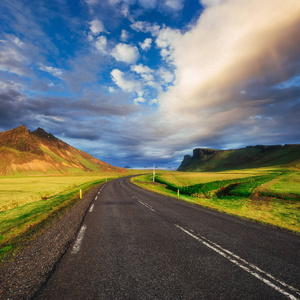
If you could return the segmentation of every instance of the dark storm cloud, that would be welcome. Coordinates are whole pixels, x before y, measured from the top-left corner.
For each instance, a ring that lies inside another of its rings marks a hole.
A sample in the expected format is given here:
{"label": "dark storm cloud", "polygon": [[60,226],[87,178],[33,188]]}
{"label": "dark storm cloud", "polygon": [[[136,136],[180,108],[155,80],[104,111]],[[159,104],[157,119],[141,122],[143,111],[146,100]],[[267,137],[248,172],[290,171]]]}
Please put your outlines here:
{"label": "dark storm cloud", "polygon": [[27,102],[23,102],[23,95],[17,91],[11,90],[0,93],[0,127],[5,130],[11,129],[22,124],[29,124],[32,119],[31,107]]}
{"label": "dark storm cloud", "polygon": [[110,96],[98,96],[97,98],[89,99],[88,98],[75,100],[70,98],[56,97],[48,97],[30,98],[15,90],[8,90],[0,92],[0,127],[6,130],[24,124],[30,128],[44,124],[50,128],[43,129],[59,133],[62,125],[71,129],[65,130],[66,136],[73,138],[82,138],[96,140],[99,134],[92,133],[95,126],[104,127],[108,122],[108,118],[124,117],[136,112],[137,108],[122,101],[122,97],[115,99]]}

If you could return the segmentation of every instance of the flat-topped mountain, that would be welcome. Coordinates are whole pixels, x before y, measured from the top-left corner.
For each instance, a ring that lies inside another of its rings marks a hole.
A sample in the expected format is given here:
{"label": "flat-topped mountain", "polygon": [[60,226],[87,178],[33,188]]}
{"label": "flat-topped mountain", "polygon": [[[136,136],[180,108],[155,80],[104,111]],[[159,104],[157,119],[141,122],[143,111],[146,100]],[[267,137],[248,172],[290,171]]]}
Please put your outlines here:
{"label": "flat-topped mountain", "polygon": [[250,168],[264,167],[279,166],[288,166],[298,168],[300,167],[300,144],[294,144],[292,145],[272,145],[268,146],[264,145],[250,146],[243,148],[232,150],[217,150],[213,149],[197,148],[193,150],[193,155],[186,155],[178,169],[178,171],[217,171]]}
{"label": "flat-topped mountain", "polygon": [[124,168],[118,168],[93,157],[92,155],[77,149],[57,138],[53,135],[40,128],[32,132],[27,129],[25,124],[14,129],[2,132],[0,132],[0,175],[35,174],[54,174],[93,171],[108,171],[125,172]]}

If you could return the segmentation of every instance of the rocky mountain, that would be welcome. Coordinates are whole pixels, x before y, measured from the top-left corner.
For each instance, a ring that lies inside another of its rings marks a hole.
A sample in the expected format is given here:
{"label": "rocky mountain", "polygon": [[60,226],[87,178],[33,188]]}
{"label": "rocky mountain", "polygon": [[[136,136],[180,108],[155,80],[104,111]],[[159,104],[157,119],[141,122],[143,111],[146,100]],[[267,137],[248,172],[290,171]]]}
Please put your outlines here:
{"label": "rocky mountain", "polygon": [[60,174],[77,172],[98,171],[108,171],[125,172],[124,168],[118,168],[93,157],[89,154],[73,147],[40,128],[32,132],[27,129],[25,124],[14,129],[2,132],[0,132],[0,175],[36,174]]}
{"label": "rocky mountain", "polygon": [[289,166],[291,167],[300,168],[300,144],[294,144],[292,145],[272,145],[268,146],[264,145],[250,146],[243,148],[232,150],[220,150],[199,148],[193,149],[193,155],[186,155],[178,169],[178,171],[218,171],[249,168],[279,166]]}

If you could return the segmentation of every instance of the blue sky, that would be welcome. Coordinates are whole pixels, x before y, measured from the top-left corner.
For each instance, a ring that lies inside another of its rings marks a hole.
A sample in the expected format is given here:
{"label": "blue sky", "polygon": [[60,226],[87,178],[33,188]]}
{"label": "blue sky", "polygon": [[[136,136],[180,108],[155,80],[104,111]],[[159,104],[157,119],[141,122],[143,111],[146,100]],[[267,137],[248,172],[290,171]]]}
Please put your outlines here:
{"label": "blue sky", "polygon": [[300,4],[299,0],[131,0],[38,0],[34,1],[2,0],[0,4],[0,131],[7,130],[25,124],[30,131],[40,127],[72,145],[91,154],[100,159],[118,166],[149,167],[155,164],[160,167],[178,167],[185,154],[191,154],[194,147],[207,147],[219,149],[237,148],[249,145],[299,143],[300,47]]}

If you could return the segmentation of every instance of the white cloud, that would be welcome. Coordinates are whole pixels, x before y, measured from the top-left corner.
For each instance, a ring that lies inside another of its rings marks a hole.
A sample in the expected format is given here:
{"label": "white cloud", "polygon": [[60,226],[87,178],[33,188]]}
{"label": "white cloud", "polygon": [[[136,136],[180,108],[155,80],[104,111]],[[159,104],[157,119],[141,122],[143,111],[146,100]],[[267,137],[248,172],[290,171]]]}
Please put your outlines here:
{"label": "white cloud", "polygon": [[[143,9],[154,9],[156,8],[158,4],[158,0],[116,0],[108,0],[109,4],[113,6],[115,6],[121,4],[121,10],[125,17],[127,17],[129,13],[129,6],[133,6],[133,5],[137,4]],[[176,2],[179,0],[171,0]],[[92,1],[94,0],[90,0]]]}
{"label": "white cloud", "polygon": [[88,36],[88,41],[91,42],[95,39],[94,38],[93,35],[89,33]]}
{"label": "white cloud", "polygon": [[131,70],[135,72],[141,76],[146,82],[150,82],[154,81],[154,78],[152,74],[154,71],[147,66],[145,66],[141,64],[137,65],[135,65],[131,66]]}
{"label": "white cloud", "polygon": [[101,21],[97,19],[92,20],[94,21],[89,22],[90,26],[90,30],[93,36],[94,35],[98,35],[100,33],[105,31],[104,25],[103,25],[102,21]]}
{"label": "white cloud", "polygon": [[129,44],[118,43],[112,51],[111,54],[117,61],[121,61],[130,64],[134,63],[138,60],[139,56],[139,52],[137,48],[138,47],[127,45]]}
{"label": "white cloud", "polygon": [[86,3],[90,6],[97,4],[98,0],[85,0]]}
{"label": "white cloud", "polygon": [[26,76],[32,73],[32,69],[28,67],[31,63],[35,61],[36,57],[34,57],[34,52],[30,51],[30,45],[26,45],[17,37],[13,35],[6,35],[7,40],[0,40],[0,71],[6,71],[12,73],[18,74],[20,76]]}
{"label": "white cloud", "polygon": [[156,40],[156,45],[160,48],[166,48],[172,46],[176,40],[181,37],[180,31],[176,29],[172,29],[168,27],[163,27],[158,33]]}
{"label": "white cloud", "polygon": [[143,41],[145,42],[140,42],[139,44],[141,48],[145,51],[147,51],[151,48],[152,40],[151,38],[147,38]]}
{"label": "white cloud", "polygon": [[1,79],[3,80],[0,80],[0,90],[22,90],[24,86],[20,83],[13,81],[5,79]]}
{"label": "white cloud", "polygon": [[160,69],[156,70],[154,70],[142,64],[137,64],[139,65],[132,65],[131,67],[131,71],[132,71],[139,75],[143,80],[143,84],[153,88],[157,90],[158,92],[162,92],[162,85],[167,85],[171,84],[174,80],[175,77],[174,74],[169,71],[165,68],[161,67]]}
{"label": "white cloud", "polygon": [[111,5],[115,5],[121,2],[121,0],[109,0],[109,4]]}
{"label": "white cloud", "polygon": [[147,85],[155,89],[159,92],[162,92],[162,88],[160,83],[156,80],[157,81],[151,80],[151,76],[153,75],[149,75],[146,74],[141,76],[145,79],[146,86]]}
{"label": "white cloud", "polygon": [[41,116],[39,117],[43,117],[41,118],[48,120],[46,119],[50,120],[53,120],[59,122],[66,122],[66,119],[54,116],[39,115]]}
{"label": "white cloud", "polygon": [[[170,63],[173,61],[173,52],[175,43],[181,38],[181,34],[179,30],[164,26],[162,27],[156,24],[152,24],[148,22],[144,21],[138,21],[134,22],[130,25],[132,29],[138,32],[142,32],[146,33],[150,32],[153,37],[155,37],[155,42],[158,48],[161,48],[160,53],[164,60]],[[148,38],[143,41],[145,42],[139,44],[143,50],[147,51],[151,47],[152,39]]]}
{"label": "white cloud", "polygon": [[[176,81],[174,86],[169,87],[168,91],[160,94],[158,98],[160,105],[158,115],[164,115],[164,124],[159,127],[167,129],[176,126],[172,139],[193,142],[215,137],[237,124],[244,124],[245,129],[250,115],[267,114],[266,106],[273,100],[262,98],[260,100],[252,99],[249,91],[252,83],[260,79],[264,82],[282,77],[282,72],[289,60],[293,61],[292,53],[299,48],[296,36],[300,32],[296,29],[300,20],[300,1],[294,0],[280,1],[282,0],[254,0],[250,1],[228,0],[220,5],[211,6],[205,10],[194,27],[189,31],[183,34],[167,28],[160,30],[156,40],[157,46],[161,48],[161,53],[164,58],[174,62]],[[173,76],[169,75],[164,79],[171,82]],[[247,90],[247,94],[241,94],[240,90]],[[247,135],[252,131],[247,130]]]}
{"label": "white cloud", "polygon": [[129,36],[129,35],[128,31],[127,31],[123,29],[121,35],[121,39],[120,37],[121,41],[126,42],[128,40]]}
{"label": "white cloud", "polygon": [[153,9],[157,7],[158,1],[159,0],[138,0],[139,5],[144,8],[147,9]]}
{"label": "white cloud", "polygon": [[11,48],[8,46],[9,47],[4,47],[0,49],[1,50],[0,55],[0,64],[5,62],[6,61],[14,61],[21,62],[23,61],[23,57],[20,52],[16,49]]}
{"label": "white cloud", "polygon": [[113,69],[111,72],[111,74],[112,78],[116,85],[120,87],[123,91],[128,92],[130,93],[135,92],[140,95],[142,95],[143,94],[142,89],[140,82],[133,80],[128,80],[124,78],[124,73],[121,71],[117,69]]}
{"label": "white cloud", "polygon": [[161,49],[160,53],[164,60],[165,60],[170,63],[174,60],[173,54],[176,43],[181,39],[181,35],[180,31],[176,29],[172,29],[168,27],[163,27],[162,29],[157,32],[157,37],[155,41],[157,47]]}
{"label": "white cloud", "polygon": [[158,100],[157,99],[153,99],[149,101],[150,106],[151,105],[159,103],[158,102]]}
{"label": "white cloud", "polygon": [[142,97],[138,97],[134,99],[134,103],[137,104],[146,102],[146,99]]}
{"label": "white cloud", "polygon": [[140,65],[135,65],[131,66],[131,70],[132,70],[139,74],[146,74],[153,73],[153,70],[147,66],[142,65],[144,64],[138,64]]}
{"label": "white cloud", "polygon": [[184,1],[186,0],[161,0],[160,5],[163,9],[167,10],[176,11],[182,10],[184,6]]}
{"label": "white cloud", "polygon": [[40,64],[40,68],[39,69],[50,74],[55,77],[62,79],[63,71],[62,69],[57,68],[49,66],[46,66],[42,64]]}
{"label": "white cloud", "polygon": [[[177,41],[181,38],[181,34],[179,30],[164,26],[162,28],[158,25],[143,21],[138,21],[131,24],[132,29],[138,32],[142,32],[146,33],[150,32],[153,37],[155,37],[155,42],[157,47],[161,49],[160,52],[161,55],[166,62],[171,63],[173,60],[173,53],[174,47]],[[152,39],[148,38],[143,41],[145,42],[139,44],[143,50],[147,51],[151,47]]]}
{"label": "white cloud", "polygon": [[105,36],[100,36],[96,39],[95,44],[95,46],[98,52],[105,54],[106,52],[107,40]]}
{"label": "white cloud", "polygon": [[149,86],[154,86],[152,85],[156,82],[154,82],[154,78],[152,74],[149,74],[146,73],[139,75],[145,80],[146,84],[151,85]]}
{"label": "white cloud", "polygon": [[110,93],[111,93],[115,92],[115,88],[110,86],[109,85],[108,89]]}
{"label": "white cloud", "polygon": [[170,63],[174,60],[172,56],[172,54],[170,50],[166,48],[163,48],[160,52],[161,57],[166,61]]}
{"label": "white cloud", "polygon": [[17,46],[17,47],[22,48],[24,45],[24,43],[17,37],[13,35],[8,35],[8,40],[13,41],[11,42]]}
{"label": "white cloud", "polygon": [[161,27],[159,25],[155,24],[151,24],[150,22],[142,21],[135,21],[137,22],[133,22],[130,26],[132,29],[138,32],[143,32],[145,33],[150,32],[153,36],[157,35]]}
{"label": "white cloud", "polygon": [[128,18],[130,14],[129,5],[127,3],[123,3],[122,8],[121,6],[121,11],[124,17],[127,18]]}
{"label": "white cloud", "polygon": [[223,0],[202,0],[198,1],[201,2],[199,3],[206,7],[211,6],[213,6],[221,4],[221,3],[225,1]]}
{"label": "white cloud", "polygon": [[173,82],[175,78],[174,74],[173,73],[169,71],[165,68],[161,67],[163,68],[160,68],[158,74],[159,72],[160,77],[164,84],[168,84]]}
{"label": "white cloud", "polygon": [[137,21],[130,25],[130,26],[132,29],[138,32],[140,31],[145,32],[149,31],[146,29],[149,24],[150,27],[150,23],[143,21]]}

